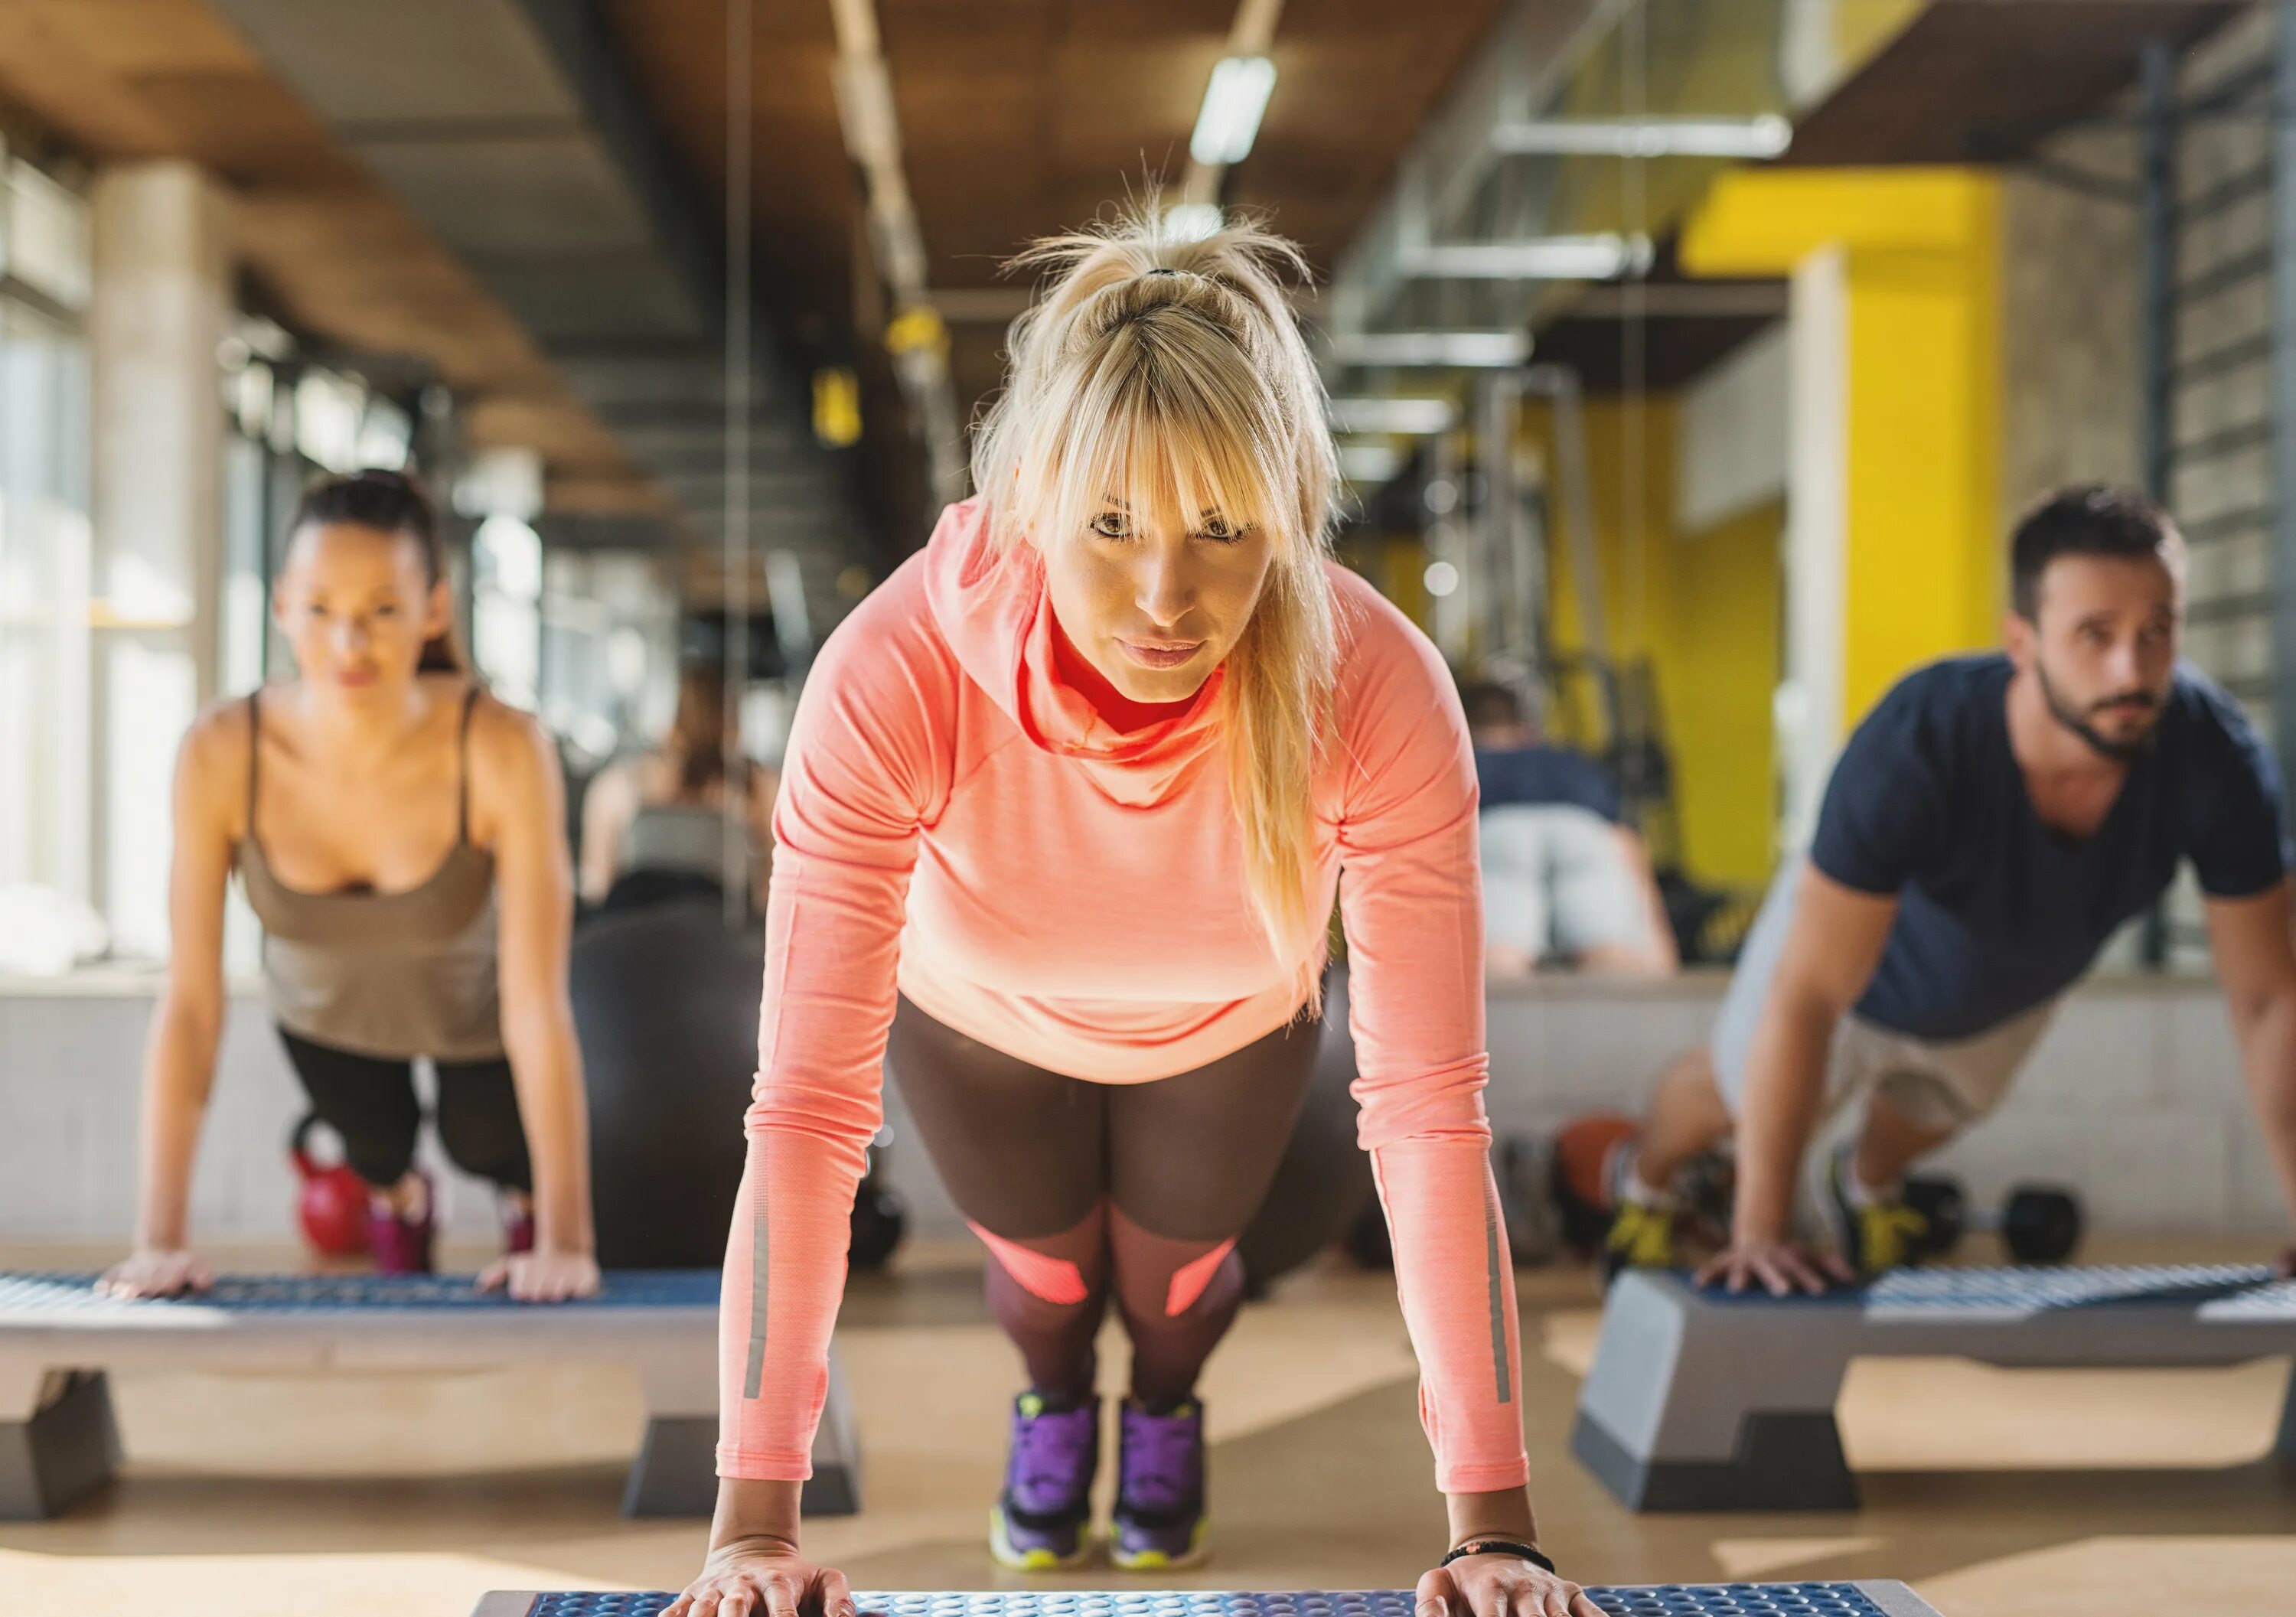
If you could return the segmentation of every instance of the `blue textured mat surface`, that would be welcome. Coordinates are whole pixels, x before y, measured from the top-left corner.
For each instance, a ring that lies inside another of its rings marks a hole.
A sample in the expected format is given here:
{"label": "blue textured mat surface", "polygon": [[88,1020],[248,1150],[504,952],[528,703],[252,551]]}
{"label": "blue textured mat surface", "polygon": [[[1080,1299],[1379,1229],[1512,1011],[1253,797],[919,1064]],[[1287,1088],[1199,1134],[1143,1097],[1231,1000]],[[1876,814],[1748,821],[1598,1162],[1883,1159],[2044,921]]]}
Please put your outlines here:
{"label": "blue textured mat surface", "polygon": [[1900,1270],[1886,1276],[1866,1291],[1868,1305],[1898,1311],[2013,1309],[2048,1309],[2132,1303],[2190,1304],[2267,1287],[2273,1272],[2262,1266],[2173,1265]]}
{"label": "blue textured mat surface", "polygon": [[[233,1313],[304,1313],[497,1310],[539,1306],[515,1303],[503,1292],[480,1293],[471,1276],[220,1276],[211,1291],[183,1298],[125,1301],[98,1296],[92,1289],[97,1274],[0,1271],[0,1318],[28,1317],[92,1324],[176,1311],[219,1310]],[[606,1275],[598,1296],[550,1307],[586,1309],[682,1307],[715,1309],[721,1279],[717,1270],[614,1271]]]}
{"label": "blue textured mat surface", "polygon": [[2208,1305],[2210,1318],[2229,1314],[2234,1303],[2243,1317],[2296,1317],[2296,1283],[2278,1282],[2264,1266],[2179,1265],[2025,1268],[1909,1268],[1894,1272],[1868,1285],[1849,1286],[1815,1296],[1797,1293],[1781,1299],[1756,1287],[1733,1293],[1716,1286],[1697,1288],[1701,1299],[1725,1303],[1762,1306],[1851,1306],[1887,1311],[1892,1315],[2038,1311],[2139,1304],[2174,1306]]}
{"label": "blue textured mat surface", "polygon": [[[1413,1617],[1414,1597],[1410,1591],[1245,1593],[1175,1591],[1047,1593],[858,1593],[862,1612],[899,1617]],[[1680,1585],[1589,1589],[1598,1606],[1620,1617],[1884,1617],[1880,1608],[1859,1589],[1847,1583]],[[665,1592],[621,1594],[571,1592],[544,1595],[533,1609],[533,1617],[654,1617],[674,1596]]]}

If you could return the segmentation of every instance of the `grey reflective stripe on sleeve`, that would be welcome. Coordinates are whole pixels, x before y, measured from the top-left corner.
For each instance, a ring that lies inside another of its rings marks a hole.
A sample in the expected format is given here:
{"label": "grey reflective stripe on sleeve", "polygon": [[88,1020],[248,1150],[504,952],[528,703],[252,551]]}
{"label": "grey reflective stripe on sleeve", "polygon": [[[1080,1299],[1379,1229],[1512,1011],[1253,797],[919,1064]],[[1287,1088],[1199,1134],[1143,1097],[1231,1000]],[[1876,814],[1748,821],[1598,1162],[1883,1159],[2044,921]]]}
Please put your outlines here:
{"label": "grey reflective stripe on sleeve", "polygon": [[753,1219],[753,1240],[749,1342],[742,1397],[753,1400],[759,1397],[767,1338],[769,1267],[769,1246],[767,1217],[761,1189],[758,1206]]}
{"label": "grey reflective stripe on sleeve", "polygon": [[1492,1192],[1487,1181],[1486,1194],[1487,1268],[1490,1326],[1497,1402],[1503,1405],[1512,1402],[1512,1393],[1505,1312],[1505,1290],[1501,1271],[1502,1260],[1498,1220]]}

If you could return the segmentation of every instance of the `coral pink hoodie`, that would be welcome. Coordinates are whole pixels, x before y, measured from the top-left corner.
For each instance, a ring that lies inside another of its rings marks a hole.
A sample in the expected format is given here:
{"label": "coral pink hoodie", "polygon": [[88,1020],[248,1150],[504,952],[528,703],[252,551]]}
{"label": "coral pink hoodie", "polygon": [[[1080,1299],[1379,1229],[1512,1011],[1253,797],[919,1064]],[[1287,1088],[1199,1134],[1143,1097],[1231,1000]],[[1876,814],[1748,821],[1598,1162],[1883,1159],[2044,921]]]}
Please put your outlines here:
{"label": "coral pink hoodie", "polygon": [[[727,1477],[801,1480],[826,1387],[826,1356],[845,1273],[849,1208],[881,1112],[881,1064],[898,990],[944,1024],[1030,1063],[1090,1081],[1150,1082],[1233,1052],[1292,1019],[1297,961],[1275,957],[1250,906],[1219,744],[1216,674],[1182,716],[1122,735],[1056,675],[1041,558],[1024,546],[996,555],[977,500],[948,508],[928,546],[863,603],[822,648],[799,704],[776,808],[759,1064],[746,1123],[748,1162],[724,1270],[719,1472]],[[1513,1488],[1526,1482],[1513,1274],[1488,1166],[1475,776],[1461,712],[1445,668],[1424,637],[1358,577],[1327,566],[1341,626],[1335,736],[1316,787],[1315,895],[1324,913],[1337,887],[1349,949],[1359,1126],[1394,1235],[1399,1297],[1422,1369],[1421,1410],[1446,1493]]]}

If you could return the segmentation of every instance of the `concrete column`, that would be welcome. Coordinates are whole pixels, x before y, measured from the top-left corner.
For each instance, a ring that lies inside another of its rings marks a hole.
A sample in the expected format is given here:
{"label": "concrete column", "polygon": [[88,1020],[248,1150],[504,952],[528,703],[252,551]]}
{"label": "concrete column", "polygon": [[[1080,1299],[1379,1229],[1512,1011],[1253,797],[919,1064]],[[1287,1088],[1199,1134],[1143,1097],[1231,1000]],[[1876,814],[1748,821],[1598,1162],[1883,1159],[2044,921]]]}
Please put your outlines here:
{"label": "concrete column", "polygon": [[1844,732],[1843,702],[1849,382],[1848,270],[1846,255],[1837,247],[1811,252],[1792,272],[1790,310],[1784,667],[1774,712],[1784,845],[1795,851],[1808,845],[1834,755]]}
{"label": "concrete column", "polygon": [[202,169],[180,160],[123,165],[100,176],[92,194],[93,297],[88,317],[94,429],[92,463],[94,691],[92,746],[96,828],[95,897],[122,951],[163,953],[171,771],[176,743],[201,704],[216,694],[219,658],[224,413],[217,396],[217,353],[232,305],[228,213],[223,193]]}
{"label": "concrete column", "polygon": [[1792,362],[1789,467],[1788,678],[1780,711],[1789,841],[1806,832],[1838,743],[1898,677],[1936,657],[1997,644],[2006,566],[2000,521],[2001,236],[1998,181],[1977,171],[1945,168],[1741,170],[1718,180],[1684,232],[1682,263],[1694,275],[1792,275]]}

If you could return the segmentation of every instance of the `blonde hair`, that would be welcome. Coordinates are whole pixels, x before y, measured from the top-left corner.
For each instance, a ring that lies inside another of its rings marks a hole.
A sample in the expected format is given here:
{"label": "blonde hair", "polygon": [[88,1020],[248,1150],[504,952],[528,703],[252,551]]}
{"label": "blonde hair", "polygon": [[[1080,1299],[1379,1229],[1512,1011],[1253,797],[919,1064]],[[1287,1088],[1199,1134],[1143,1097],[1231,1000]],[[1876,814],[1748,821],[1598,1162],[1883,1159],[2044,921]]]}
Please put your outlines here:
{"label": "blonde hair", "polygon": [[975,428],[972,470],[997,547],[1073,542],[1112,495],[1136,512],[1219,513],[1234,527],[1260,526],[1272,540],[1273,562],[1250,621],[1228,659],[1221,703],[1231,800],[1244,841],[1248,897],[1278,959],[1301,956],[1301,994],[1312,1012],[1321,1007],[1313,944],[1328,919],[1311,902],[1314,774],[1329,722],[1336,647],[1333,598],[1323,570],[1338,478],[1321,382],[1278,278],[1308,274],[1298,247],[1248,221],[1191,241],[1164,234],[1154,199],[1113,223],[1039,241],[1008,267],[1043,272],[1041,295],[1011,327],[1006,388]]}

